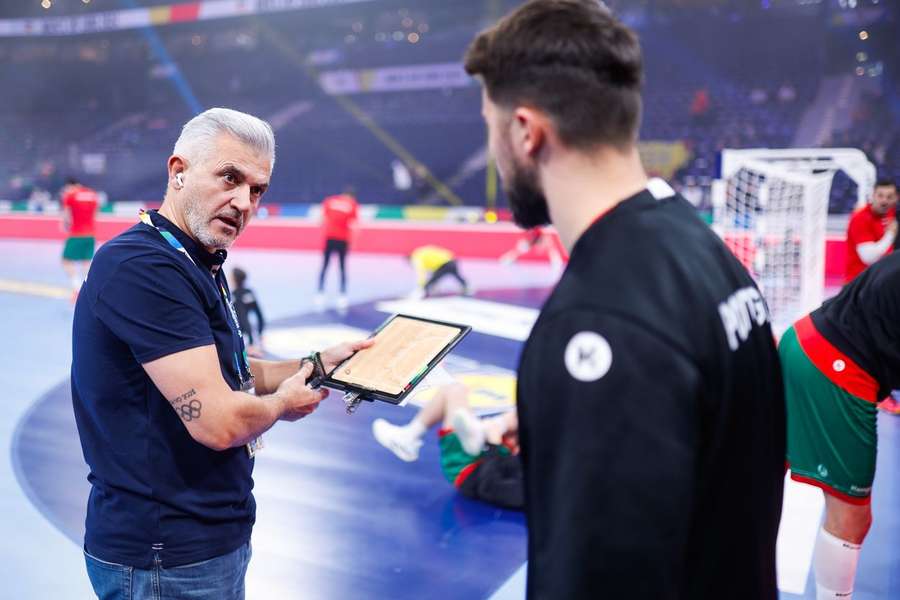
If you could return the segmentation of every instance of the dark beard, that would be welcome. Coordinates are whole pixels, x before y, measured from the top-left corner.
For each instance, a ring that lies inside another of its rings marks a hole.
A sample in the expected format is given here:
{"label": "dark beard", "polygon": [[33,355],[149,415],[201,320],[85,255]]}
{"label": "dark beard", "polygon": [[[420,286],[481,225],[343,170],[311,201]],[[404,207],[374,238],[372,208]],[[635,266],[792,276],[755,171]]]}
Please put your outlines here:
{"label": "dark beard", "polygon": [[527,229],[539,226],[549,225],[551,221],[546,198],[539,185],[535,171],[514,166],[509,184],[504,186],[515,223],[521,227]]}

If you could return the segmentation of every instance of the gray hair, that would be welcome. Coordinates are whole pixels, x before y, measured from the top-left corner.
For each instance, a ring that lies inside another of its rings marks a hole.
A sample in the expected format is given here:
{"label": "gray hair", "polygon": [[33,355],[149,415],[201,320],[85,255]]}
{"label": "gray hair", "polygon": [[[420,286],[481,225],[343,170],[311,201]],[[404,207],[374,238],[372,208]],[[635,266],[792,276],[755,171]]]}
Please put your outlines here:
{"label": "gray hair", "polygon": [[265,121],[249,114],[226,108],[211,108],[192,118],[183,127],[180,135],[174,146],[173,153],[184,157],[189,160],[202,161],[208,156],[218,135],[224,133],[230,135],[267,156],[273,168],[275,159],[275,142],[272,127]]}

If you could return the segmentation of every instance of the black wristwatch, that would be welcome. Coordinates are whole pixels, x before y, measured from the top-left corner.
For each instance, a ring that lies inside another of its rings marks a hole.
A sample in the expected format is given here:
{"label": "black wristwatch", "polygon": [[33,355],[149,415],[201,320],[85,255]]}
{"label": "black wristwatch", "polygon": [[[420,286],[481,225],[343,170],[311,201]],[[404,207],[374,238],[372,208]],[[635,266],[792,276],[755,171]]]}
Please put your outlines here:
{"label": "black wristwatch", "polygon": [[312,373],[305,383],[314,389],[319,388],[327,375],[322,362],[320,352],[313,352],[308,356],[301,359],[299,367],[301,370],[307,362],[311,363],[313,365],[313,369]]}

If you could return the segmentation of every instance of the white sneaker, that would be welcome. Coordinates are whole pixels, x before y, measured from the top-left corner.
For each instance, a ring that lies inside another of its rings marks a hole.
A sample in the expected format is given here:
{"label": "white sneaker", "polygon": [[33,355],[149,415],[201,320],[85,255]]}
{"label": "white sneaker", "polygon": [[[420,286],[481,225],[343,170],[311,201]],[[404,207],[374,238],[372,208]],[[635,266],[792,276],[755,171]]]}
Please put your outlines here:
{"label": "white sneaker", "polygon": [[479,456],[484,449],[486,441],[484,427],[480,419],[470,412],[463,409],[457,409],[451,417],[451,422],[453,429],[466,453],[473,456]]}
{"label": "white sneaker", "polygon": [[373,434],[377,442],[392,452],[400,459],[406,462],[413,462],[418,459],[420,449],[423,444],[422,440],[413,437],[406,432],[403,427],[397,426],[379,418],[372,423],[372,428]]}
{"label": "white sneaker", "polygon": [[346,310],[349,306],[349,302],[347,296],[342,294],[343,295],[339,295],[336,301],[336,308],[340,311]]}

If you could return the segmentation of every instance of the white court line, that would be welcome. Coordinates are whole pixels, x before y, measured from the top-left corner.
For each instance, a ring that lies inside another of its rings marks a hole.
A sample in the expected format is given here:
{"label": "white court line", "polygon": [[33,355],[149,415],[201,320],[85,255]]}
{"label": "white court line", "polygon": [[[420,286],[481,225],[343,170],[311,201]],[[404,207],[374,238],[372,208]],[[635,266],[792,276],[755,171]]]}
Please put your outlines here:
{"label": "white court line", "polygon": [[404,299],[376,303],[376,310],[387,313],[401,313],[428,319],[456,322],[469,325],[477,332],[518,341],[526,341],[539,313],[537,309],[467,297],[450,296],[426,299],[422,300]]}
{"label": "white court line", "polygon": [[326,348],[345,342],[354,341],[368,337],[370,331],[338,323],[329,323],[325,324],[267,328],[263,336],[265,349],[276,356],[284,358],[307,355],[315,349]]}
{"label": "white court line", "polygon": [[783,592],[801,595],[805,594],[806,584],[811,566],[815,541],[824,508],[824,500],[822,492],[816,487],[794,481],[787,475],[785,481],[783,509],[776,549],[776,560],[779,589]]}
{"label": "white court line", "polygon": [[489,600],[521,600],[525,598],[526,594],[527,561],[494,593],[490,596]]}

